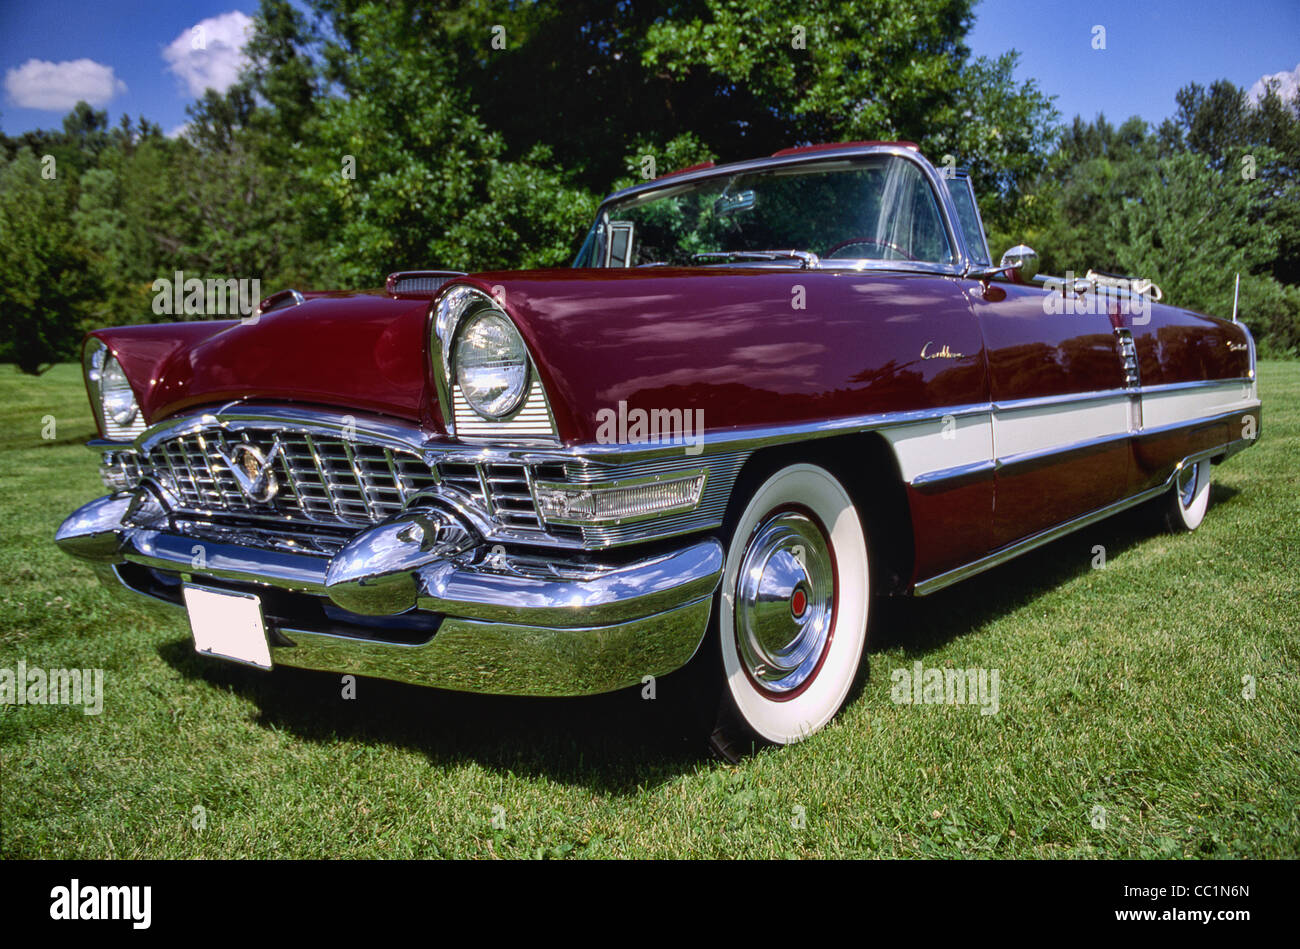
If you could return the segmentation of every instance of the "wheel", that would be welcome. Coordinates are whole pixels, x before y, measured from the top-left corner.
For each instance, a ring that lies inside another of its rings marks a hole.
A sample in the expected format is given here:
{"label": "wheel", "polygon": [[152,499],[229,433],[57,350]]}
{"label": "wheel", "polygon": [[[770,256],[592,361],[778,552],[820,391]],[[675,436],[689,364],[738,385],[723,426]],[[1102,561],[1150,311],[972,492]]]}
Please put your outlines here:
{"label": "wheel", "polygon": [[1189,465],[1181,466],[1175,476],[1172,490],[1165,503],[1165,523],[1170,532],[1179,533],[1195,530],[1203,520],[1208,506],[1212,464],[1208,458]]}
{"label": "wheel", "polygon": [[844,704],[857,678],[864,651],[871,590],[867,539],[848,491],[826,469],[810,464],[796,464],[777,471],[756,489],[736,523],[729,545],[719,597],[717,630],[724,683],[718,720],[710,740],[714,751],[730,761],[758,741],[785,744],[801,740],[826,725]]}

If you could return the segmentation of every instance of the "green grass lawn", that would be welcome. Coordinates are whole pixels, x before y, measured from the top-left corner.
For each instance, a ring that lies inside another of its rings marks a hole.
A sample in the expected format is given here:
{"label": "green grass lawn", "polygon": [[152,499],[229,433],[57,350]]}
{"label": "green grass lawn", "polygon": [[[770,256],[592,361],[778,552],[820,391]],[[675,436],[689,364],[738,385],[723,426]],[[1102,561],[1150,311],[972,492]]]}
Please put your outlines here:
{"label": "green grass lawn", "polygon": [[[575,700],[526,700],[452,694],[362,679],[354,702],[342,699],[338,676],[283,669],[267,674],[193,657],[184,625],[121,602],[99,586],[88,568],[55,550],[52,532],[71,509],[101,493],[94,454],[81,446],[93,430],[77,367],[60,366],[36,380],[0,365],[0,624],[0,667],[104,668],[105,710],[97,717],[69,707],[0,705],[0,855],[7,857],[174,857],[699,856],[1293,857],[1300,853],[1300,458],[1300,363],[1265,363],[1261,368],[1265,428],[1260,444],[1216,469],[1211,511],[1200,531],[1179,538],[1160,534],[1137,512],[1111,519],[927,599],[891,601],[865,689],[831,726],[798,746],[765,750],[735,766],[715,764],[665,730],[661,708],[634,693]],[[984,717],[976,706],[893,704],[890,672],[919,660],[929,667],[999,669],[1000,711]],[[1106,548],[1106,569],[1091,567],[1098,543]],[[54,438],[42,438],[47,415],[55,420]],[[1245,676],[1254,677],[1254,698],[1243,697]]]}

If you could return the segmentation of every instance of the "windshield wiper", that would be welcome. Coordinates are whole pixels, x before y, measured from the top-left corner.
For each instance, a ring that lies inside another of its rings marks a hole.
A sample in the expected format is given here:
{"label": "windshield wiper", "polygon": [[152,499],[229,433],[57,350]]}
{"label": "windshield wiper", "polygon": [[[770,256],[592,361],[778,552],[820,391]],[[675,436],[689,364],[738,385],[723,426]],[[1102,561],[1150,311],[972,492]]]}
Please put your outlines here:
{"label": "windshield wiper", "polygon": [[800,261],[802,269],[815,269],[820,267],[820,259],[816,254],[808,251],[792,249],[783,250],[740,250],[697,253],[692,255],[692,260],[715,258],[739,258],[765,260],[791,259]]}

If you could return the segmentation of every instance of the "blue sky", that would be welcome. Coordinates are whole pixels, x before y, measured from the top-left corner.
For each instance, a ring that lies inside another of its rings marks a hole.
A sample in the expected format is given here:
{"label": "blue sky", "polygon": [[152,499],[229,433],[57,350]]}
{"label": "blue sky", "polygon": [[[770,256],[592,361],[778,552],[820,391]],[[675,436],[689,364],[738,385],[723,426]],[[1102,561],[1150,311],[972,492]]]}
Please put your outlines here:
{"label": "blue sky", "polygon": [[[1191,80],[1206,85],[1222,77],[1248,89],[1263,76],[1285,71],[1295,74],[1300,63],[1300,0],[1097,0],[1039,3],[1028,0],[982,0],[977,9],[977,24],[967,40],[976,54],[994,56],[1012,47],[1021,53],[1017,79],[1035,79],[1043,91],[1057,97],[1056,106],[1067,120],[1078,113],[1091,120],[1100,111],[1115,123],[1135,114],[1155,124],[1175,111],[1175,92]],[[1105,26],[1106,50],[1092,49],[1093,27]]]}
{"label": "blue sky", "polygon": [[[1030,0],[981,0],[970,44],[976,53],[993,56],[1013,47],[1022,53],[1017,77],[1036,79],[1044,91],[1055,96],[1063,116],[1104,114],[1116,121],[1135,114],[1156,123],[1173,112],[1175,91],[1189,81],[1209,82],[1222,77],[1248,88],[1263,76],[1300,68],[1300,0],[1153,0],[1034,3]],[[26,3],[0,0],[0,72],[5,78],[0,99],[0,128],[9,134],[39,127],[58,127],[74,89],[93,95],[114,121],[124,112],[144,115],[170,131],[185,122],[184,109],[206,82],[227,82],[238,65],[237,32],[244,20],[232,13],[253,14],[255,0],[198,0],[186,3],[151,0],[44,0]],[[1092,50],[1093,27],[1106,27],[1106,50]],[[194,50],[192,27],[206,22],[204,49]]]}

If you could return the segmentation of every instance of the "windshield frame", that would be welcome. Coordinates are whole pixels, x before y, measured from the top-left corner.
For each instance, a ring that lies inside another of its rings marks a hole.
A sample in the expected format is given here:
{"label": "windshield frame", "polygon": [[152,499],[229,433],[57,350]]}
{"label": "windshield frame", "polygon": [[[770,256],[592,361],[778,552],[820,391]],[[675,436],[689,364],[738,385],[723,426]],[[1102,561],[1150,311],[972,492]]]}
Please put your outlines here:
{"label": "windshield frame", "polygon": [[[857,145],[756,159],[674,173],[612,193],[602,201],[572,266],[576,268],[588,252],[595,238],[597,227],[613,205],[631,197],[641,197],[655,191],[680,189],[684,185],[719,177],[728,177],[790,165],[819,163],[847,158],[889,155],[909,161],[921,171],[937,207],[955,260],[951,263],[863,258],[834,258],[821,260],[817,269],[834,270],[854,270],[913,271],[951,275],[965,275],[975,266],[947,186],[936,169],[914,148],[901,145]],[[703,264],[702,267],[737,266],[753,266],[749,264]],[[801,266],[798,261],[791,261],[788,266]],[[638,269],[597,267],[589,269]]]}

